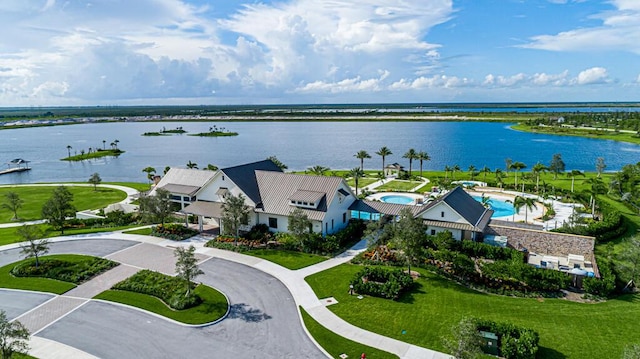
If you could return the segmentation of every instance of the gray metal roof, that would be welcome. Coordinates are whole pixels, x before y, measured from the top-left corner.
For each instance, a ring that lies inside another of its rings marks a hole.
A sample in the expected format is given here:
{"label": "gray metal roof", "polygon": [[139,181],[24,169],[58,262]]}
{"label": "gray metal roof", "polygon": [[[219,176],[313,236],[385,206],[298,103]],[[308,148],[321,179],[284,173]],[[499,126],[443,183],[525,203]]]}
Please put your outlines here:
{"label": "gray metal roof", "polygon": [[328,206],[331,204],[337,192],[344,180],[340,177],[317,176],[293,174],[269,171],[255,171],[257,183],[262,201],[262,207],[255,209],[258,212],[287,216],[296,206],[291,206],[289,200],[295,193],[308,192],[322,193],[324,196],[318,205],[317,210],[313,210],[301,208],[306,215],[312,220],[316,220],[320,221],[324,220]]}
{"label": "gray metal roof", "polygon": [[298,190],[292,194],[288,199],[294,201],[299,201],[311,203],[316,203],[320,201],[327,193],[321,192],[302,190]]}
{"label": "gray metal roof", "polygon": [[255,171],[265,171],[282,173],[282,170],[274,163],[270,160],[264,160],[247,164],[221,169],[221,171],[239,187],[253,202],[257,204],[261,202],[260,192],[257,185]]}
{"label": "gray metal roof", "polygon": [[161,188],[171,193],[181,194],[191,196],[195,195],[200,189],[202,187],[196,186],[192,186],[177,184],[170,183],[158,188]]}
{"label": "gray metal roof", "polygon": [[348,208],[351,210],[372,213],[378,213],[395,216],[399,215],[401,210],[406,208],[410,209],[414,216],[422,211],[422,207],[413,205],[396,204],[377,201],[361,200],[357,200]]}
{"label": "gray metal roof", "polygon": [[[155,194],[156,188],[162,188],[170,184],[176,185],[197,187],[201,188],[211,180],[215,176],[216,172],[212,171],[191,169],[171,168],[162,178],[156,187],[151,191],[151,195]],[[177,194],[182,192],[173,192]]]}
{"label": "gray metal roof", "polygon": [[196,215],[201,215],[206,217],[217,218],[222,218],[223,212],[222,207],[222,203],[218,202],[197,201],[192,203],[179,212]]}
{"label": "gray metal roof", "polygon": [[461,230],[474,231],[475,229],[474,227],[468,224],[464,223],[451,222],[431,220],[424,220],[423,223],[428,226],[434,226],[444,228]]}

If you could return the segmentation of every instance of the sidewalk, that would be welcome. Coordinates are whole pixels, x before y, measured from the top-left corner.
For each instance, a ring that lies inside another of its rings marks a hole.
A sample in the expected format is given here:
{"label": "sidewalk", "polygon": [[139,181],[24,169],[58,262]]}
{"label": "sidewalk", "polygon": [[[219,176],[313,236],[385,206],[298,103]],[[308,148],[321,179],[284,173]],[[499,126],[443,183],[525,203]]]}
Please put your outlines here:
{"label": "sidewalk", "polygon": [[[140,259],[140,250],[148,251],[152,245],[168,248],[192,245],[196,247],[199,258],[205,260],[211,257],[220,258],[249,266],[271,275],[281,281],[290,291],[297,305],[302,306],[313,318],[330,331],[351,340],[398,355],[402,359],[440,359],[451,358],[449,355],[410,344],[365,330],[348,323],[326,308],[303,278],[350,261],[354,256],[366,249],[366,241],[362,240],[350,249],[333,258],[299,270],[290,270],[266,260],[234,252],[204,247],[207,239],[196,236],[188,241],[176,242],[143,235],[134,235],[112,232],[94,234],[90,236],[80,236],[58,237],[51,240],[55,242],[72,240],[109,239],[131,240],[143,243],[108,256],[112,259],[133,255]],[[111,287],[112,284],[127,277],[139,269],[124,263],[61,296],[57,296],[17,318],[24,323],[35,334],[89,301],[92,296]],[[55,358],[70,357],[91,358],[91,355],[60,343],[32,336],[31,345],[32,353],[44,358]],[[0,251],[18,247],[17,243],[0,247]],[[44,355],[39,353],[57,353],[54,355]]]}

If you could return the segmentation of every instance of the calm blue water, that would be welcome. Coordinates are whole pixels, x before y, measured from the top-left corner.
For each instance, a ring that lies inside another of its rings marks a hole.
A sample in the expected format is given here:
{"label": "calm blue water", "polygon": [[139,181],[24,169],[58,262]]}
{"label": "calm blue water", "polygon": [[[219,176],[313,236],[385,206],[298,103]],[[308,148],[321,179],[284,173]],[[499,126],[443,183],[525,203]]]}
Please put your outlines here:
{"label": "calm blue water", "polygon": [[[401,156],[410,148],[427,152],[432,160],[424,163],[424,169],[442,170],[446,166],[458,165],[466,170],[470,164],[480,168],[486,165],[492,169],[505,167],[505,157],[525,163],[530,168],[538,161],[548,164],[554,153],[561,153],[568,169],[595,171],[596,157],[604,157],[609,171],[618,170],[627,164],[640,161],[640,146],[603,140],[535,134],[513,131],[505,123],[457,122],[257,122],[215,123],[218,127],[223,127],[241,134],[236,137],[205,138],[182,135],[155,137],[144,137],[141,133],[180,126],[191,133],[206,131],[213,123],[169,123],[131,122],[45,127],[0,131],[0,164],[15,158],[22,158],[32,161],[33,171],[0,176],[0,183],[20,183],[66,181],[85,181],[96,171],[106,181],[146,181],[146,175],[141,169],[151,165],[161,173],[165,166],[185,166],[189,160],[203,167],[209,163],[224,167],[260,160],[274,154],[292,170],[303,170],[316,164],[335,169],[347,169],[359,166],[359,160],[353,155],[360,150],[367,150],[373,158],[364,161],[365,170],[381,168],[381,158],[374,153],[382,146],[388,146],[394,154],[386,158],[386,163],[398,162],[408,169],[410,163]],[[91,147],[101,147],[104,139],[107,145],[116,139],[120,140],[119,147],[127,152],[117,158],[101,159],[76,163],[70,163],[58,160],[67,156],[67,145],[73,146],[72,152]],[[413,162],[414,171],[419,170],[419,163]],[[476,180],[484,180],[481,174]]]}
{"label": "calm blue water", "polygon": [[384,196],[379,199],[384,202],[396,204],[408,204],[413,202],[413,198],[407,196],[399,195],[387,195],[389,196]]}
{"label": "calm blue water", "polygon": [[[508,216],[512,216],[515,212],[513,204],[502,201],[497,199],[491,198],[488,202],[492,210],[494,210],[494,215],[493,213],[492,218],[504,217]],[[472,196],[475,200],[481,203],[483,198],[479,196]]]}

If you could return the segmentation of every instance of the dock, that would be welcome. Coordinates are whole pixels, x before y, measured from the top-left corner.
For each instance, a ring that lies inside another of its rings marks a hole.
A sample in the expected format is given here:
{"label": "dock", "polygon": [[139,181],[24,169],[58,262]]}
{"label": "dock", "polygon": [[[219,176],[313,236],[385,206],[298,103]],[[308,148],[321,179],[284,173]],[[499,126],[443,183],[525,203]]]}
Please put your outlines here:
{"label": "dock", "polygon": [[4,170],[0,170],[0,175],[2,175],[17,172],[22,172],[27,171],[32,169],[29,167],[16,167],[14,168],[9,168]]}

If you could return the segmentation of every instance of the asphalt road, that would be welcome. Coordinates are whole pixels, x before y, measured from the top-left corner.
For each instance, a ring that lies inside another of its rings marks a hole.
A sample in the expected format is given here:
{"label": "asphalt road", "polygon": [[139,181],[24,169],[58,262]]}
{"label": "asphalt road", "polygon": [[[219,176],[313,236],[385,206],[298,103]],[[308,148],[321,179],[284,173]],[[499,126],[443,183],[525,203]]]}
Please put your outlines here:
{"label": "asphalt road", "polygon": [[[136,310],[112,304],[92,301],[71,312],[36,335],[69,345],[101,358],[216,358],[297,359],[326,358],[304,333],[293,298],[285,286],[276,279],[260,271],[240,264],[214,258],[203,263],[200,267],[206,273],[196,279],[224,292],[230,300],[231,309],[228,317],[217,324],[202,328],[188,328]],[[103,256],[135,244],[135,242],[99,240],[52,243],[51,253],[77,253],[99,255]],[[19,260],[18,249],[0,253],[0,264]],[[6,302],[0,291],[0,307],[4,307]],[[23,309],[19,309],[11,309],[17,313]],[[14,297],[10,303],[20,299]]]}
{"label": "asphalt road", "polygon": [[12,320],[26,312],[40,305],[50,299],[54,297],[54,295],[42,293],[25,292],[0,289],[0,309],[5,311],[8,319]]}

